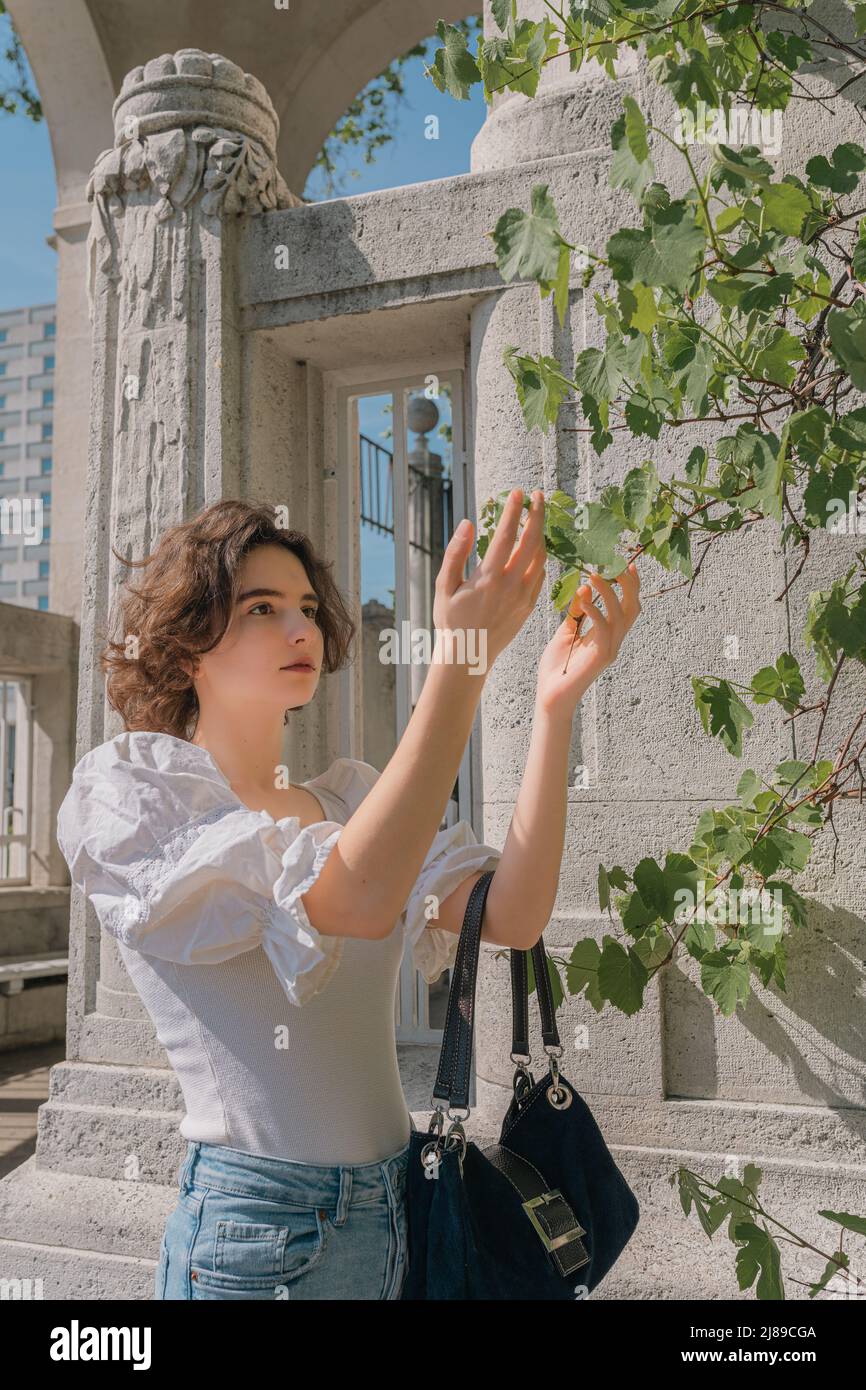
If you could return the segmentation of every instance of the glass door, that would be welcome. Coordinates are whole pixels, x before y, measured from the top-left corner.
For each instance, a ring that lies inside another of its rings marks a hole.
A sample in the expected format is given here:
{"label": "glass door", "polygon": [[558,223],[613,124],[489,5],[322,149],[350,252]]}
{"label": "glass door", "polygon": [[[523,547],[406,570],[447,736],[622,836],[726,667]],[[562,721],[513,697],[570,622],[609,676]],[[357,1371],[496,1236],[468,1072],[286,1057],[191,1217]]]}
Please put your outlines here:
{"label": "glass door", "polygon": [[[422,691],[434,645],[433,606],[435,581],[457,517],[465,515],[465,457],[463,452],[461,373],[388,379],[343,391],[346,466],[341,508],[352,534],[346,538],[360,600],[361,624],[356,648],[358,668],[352,754],[383,770],[395,750]],[[429,986],[405,953],[394,1010],[398,1041],[439,1042],[450,983],[449,971]],[[471,819],[468,748],[440,826],[447,827],[462,818]]]}

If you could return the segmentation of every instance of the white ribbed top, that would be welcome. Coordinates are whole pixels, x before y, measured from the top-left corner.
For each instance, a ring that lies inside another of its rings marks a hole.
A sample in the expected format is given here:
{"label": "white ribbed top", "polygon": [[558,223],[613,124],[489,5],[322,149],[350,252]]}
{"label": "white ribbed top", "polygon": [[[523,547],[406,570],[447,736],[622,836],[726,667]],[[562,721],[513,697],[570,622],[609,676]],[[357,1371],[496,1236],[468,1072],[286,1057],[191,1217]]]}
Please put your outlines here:
{"label": "white ribbed top", "polygon": [[424,911],[431,893],[441,902],[470,874],[497,867],[501,852],[478,842],[466,820],[438,832],[395,929],[382,940],[322,936],[309,921],[301,896],[313,884],[341,830],[380,775],[369,763],[338,757],[323,774],[303,783],[320,801],[329,819],[301,828],[298,817],[280,818],[244,807],[207,750],[167,734],[125,731],[80,759],[57,819],[57,837],[75,885],[93,902],[102,926],[112,934],[181,1085],[186,1112],[179,1128],[184,1137],[302,1163],[358,1164],[382,1160],[407,1142],[411,1126],[398,1070],[394,1024],[396,986],[405,945],[429,982],[453,964],[459,937],[429,924]]}

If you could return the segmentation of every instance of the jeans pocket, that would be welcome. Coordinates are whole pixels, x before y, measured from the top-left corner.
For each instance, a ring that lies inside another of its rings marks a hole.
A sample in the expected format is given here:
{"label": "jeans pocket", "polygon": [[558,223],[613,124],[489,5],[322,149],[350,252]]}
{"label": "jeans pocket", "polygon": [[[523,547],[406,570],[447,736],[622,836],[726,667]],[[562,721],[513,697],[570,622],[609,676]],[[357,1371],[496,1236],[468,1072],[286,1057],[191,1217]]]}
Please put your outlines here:
{"label": "jeans pocket", "polygon": [[314,1207],[280,1212],[280,1220],[260,1221],[251,1218],[263,1214],[260,1204],[252,1203],[255,1210],[232,1217],[214,1215],[213,1224],[205,1223],[207,1238],[193,1249],[190,1270],[191,1289],[193,1299],[232,1298],[265,1299],[280,1297],[283,1290],[318,1264],[324,1255],[331,1226],[326,1213]]}

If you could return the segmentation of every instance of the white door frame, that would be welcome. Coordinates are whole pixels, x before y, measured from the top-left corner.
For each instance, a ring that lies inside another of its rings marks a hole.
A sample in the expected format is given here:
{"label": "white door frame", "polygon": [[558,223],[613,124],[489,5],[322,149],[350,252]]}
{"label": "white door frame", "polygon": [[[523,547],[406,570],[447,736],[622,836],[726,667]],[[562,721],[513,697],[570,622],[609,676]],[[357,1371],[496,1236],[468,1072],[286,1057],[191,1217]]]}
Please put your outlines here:
{"label": "white door frame", "polygon": [[[359,595],[360,574],[359,537],[360,507],[360,475],[357,444],[357,399],[366,395],[391,394],[393,402],[395,565],[395,593],[398,633],[401,620],[408,617],[408,547],[406,541],[408,471],[404,411],[404,392],[424,386],[431,374],[450,385],[452,410],[452,494],[455,519],[467,515],[475,522],[464,437],[464,357],[453,356],[419,359],[417,363],[395,362],[393,374],[384,373],[382,368],[326,372],[336,400],[337,559],[336,568],[339,585],[346,596]],[[395,1006],[397,1041],[427,1044],[441,1042],[441,1030],[430,1028],[427,985],[406,951],[403,957]],[[356,662],[339,674],[341,752],[346,756],[361,758],[362,663]],[[462,757],[458,775],[458,805],[449,804],[446,824],[473,817],[471,738]],[[409,666],[401,663],[396,670],[397,742],[408,724],[411,686]]]}

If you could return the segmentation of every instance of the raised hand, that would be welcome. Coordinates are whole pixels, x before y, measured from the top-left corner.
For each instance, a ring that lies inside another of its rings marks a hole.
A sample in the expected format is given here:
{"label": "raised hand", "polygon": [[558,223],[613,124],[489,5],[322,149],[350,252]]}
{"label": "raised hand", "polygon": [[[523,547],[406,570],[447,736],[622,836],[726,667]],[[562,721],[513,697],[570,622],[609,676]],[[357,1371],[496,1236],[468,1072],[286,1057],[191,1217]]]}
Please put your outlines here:
{"label": "raised hand", "polygon": [[467,521],[456,529],[446,549],[435,585],[433,619],[436,630],[475,632],[486,634],[486,656],[488,669],[521,628],[535,606],[544,580],[546,557],[543,526],[544,516],[544,498],[540,489],[532,494],[532,508],[515,546],[525,496],[521,489],[513,489],[483,559],[467,580],[463,578],[464,567],[472,549],[474,534],[472,524]]}
{"label": "raised hand", "polygon": [[[579,701],[601,672],[615,661],[625,637],[641,612],[639,597],[640,583],[636,566],[633,561],[615,581],[622,588],[622,600],[617,595],[612,584],[595,573],[590,573],[590,580],[605,604],[605,612],[593,604],[593,592],[590,585],[583,585],[577,590],[566,617],[559,626],[542,654],[538,669],[536,703],[546,713],[560,714],[570,719]],[[584,631],[574,640],[579,622]],[[590,618],[593,624],[586,630],[586,620]]]}

